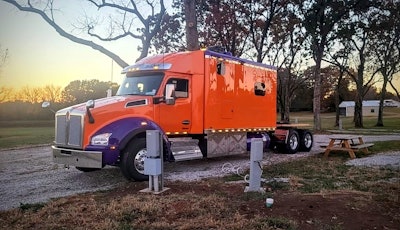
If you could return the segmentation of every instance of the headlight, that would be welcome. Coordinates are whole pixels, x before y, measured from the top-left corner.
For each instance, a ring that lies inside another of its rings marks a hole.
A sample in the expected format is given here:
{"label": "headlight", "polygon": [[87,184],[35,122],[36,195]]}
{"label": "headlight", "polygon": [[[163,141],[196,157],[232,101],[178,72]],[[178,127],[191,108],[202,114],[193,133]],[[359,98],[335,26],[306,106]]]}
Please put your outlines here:
{"label": "headlight", "polygon": [[104,134],[100,134],[95,136],[91,138],[91,144],[94,145],[99,145],[104,146],[108,145],[109,141],[109,137],[113,134],[111,133],[102,133]]}

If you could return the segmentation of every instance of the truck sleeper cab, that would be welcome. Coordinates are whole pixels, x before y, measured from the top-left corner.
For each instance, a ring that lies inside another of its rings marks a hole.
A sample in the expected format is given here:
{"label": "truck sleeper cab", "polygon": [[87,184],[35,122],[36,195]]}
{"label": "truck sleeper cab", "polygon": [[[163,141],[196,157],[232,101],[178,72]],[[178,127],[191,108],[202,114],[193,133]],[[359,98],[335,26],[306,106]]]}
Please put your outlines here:
{"label": "truck sleeper cab", "polygon": [[276,146],[281,150],[295,154],[299,149],[310,151],[312,144],[312,135],[309,131],[288,127],[276,127],[276,69],[271,66],[234,57],[228,54],[218,53],[208,50],[173,53],[145,58],[133,65],[125,68],[122,73],[127,74],[115,96],[96,100],[59,110],[56,114],[56,133],[53,147],[53,162],[74,166],[81,171],[90,171],[100,169],[106,165],[118,165],[126,179],[138,181],[147,180],[147,176],[143,174],[146,154],[146,130],[160,130],[163,136],[164,159],[168,161],[177,161],[247,153],[249,140],[254,137],[263,137],[267,146],[271,141],[271,146]]}

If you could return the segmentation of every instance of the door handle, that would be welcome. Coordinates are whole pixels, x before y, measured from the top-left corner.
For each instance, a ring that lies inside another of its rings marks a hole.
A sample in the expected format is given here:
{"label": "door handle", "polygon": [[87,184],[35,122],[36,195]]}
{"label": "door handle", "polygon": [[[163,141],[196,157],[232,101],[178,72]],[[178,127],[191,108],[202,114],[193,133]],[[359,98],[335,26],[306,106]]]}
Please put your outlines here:
{"label": "door handle", "polygon": [[184,125],[189,125],[190,123],[190,121],[188,120],[183,120],[182,123]]}

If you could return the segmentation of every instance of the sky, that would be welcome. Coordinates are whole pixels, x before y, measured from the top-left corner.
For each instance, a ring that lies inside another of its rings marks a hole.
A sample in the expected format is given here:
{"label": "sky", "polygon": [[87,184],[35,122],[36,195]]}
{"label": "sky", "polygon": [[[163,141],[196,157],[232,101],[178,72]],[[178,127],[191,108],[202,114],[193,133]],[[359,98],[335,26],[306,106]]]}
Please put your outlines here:
{"label": "sky", "polygon": [[[118,83],[122,80],[121,72],[122,68],[105,55],[89,47],[75,43],[61,36],[39,16],[31,13],[19,11],[17,8],[7,3],[0,1],[0,43],[1,49],[8,49],[9,55],[9,59],[0,71],[0,86],[18,88],[26,86],[39,87],[47,85],[51,85],[64,87],[74,80],[86,80],[97,79],[101,81],[108,81],[112,80]],[[122,41],[117,44],[109,44],[110,49],[119,55],[129,64],[133,64],[139,54],[136,50],[138,44],[132,44],[132,40],[129,41]],[[72,11],[79,13],[82,8],[78,1],[78,4],[70,4],[65,8],[65,12]]]}

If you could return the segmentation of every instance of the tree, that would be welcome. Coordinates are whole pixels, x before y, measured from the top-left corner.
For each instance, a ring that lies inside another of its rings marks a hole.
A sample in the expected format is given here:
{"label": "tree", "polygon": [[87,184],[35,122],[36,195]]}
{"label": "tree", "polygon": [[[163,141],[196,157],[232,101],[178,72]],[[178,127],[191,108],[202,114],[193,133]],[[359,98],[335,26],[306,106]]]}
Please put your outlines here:
{"label": "tree", "polygon": [[[7,62],[9,58],[9,53],[8,49],[3,49],[0,45],[0,77],[2,76],[1,72],[4,66]],[[9,94],[10,94],[12,90],[13,89],[2,86],[0,88],[0,103],[8,100],[9,98]]]}
{"label": "tree", "polygon": [[8,49],[3,49],[1,46],[0,44],[0,72],[4,66],[7,62],[9,58],[9,53]]}
{"label": "tree", "polygon": [[300,88],[307,79],[302,72],[301,68],[304,63],[305,55],[304,49],[302,49],[304,39],[304,35],[301,31],[301,23],[292,11],[281,10],[273,20],[271,27],[271,43],[267,57],[267,59],[272,64],[278,66],[278,105],[281,116],[281,122],[290,122],[290,112],[291,104],[297,93]]}
{"label": "tree", "polygon": [[314,75],[315,79],[314,84],[313,113],[314,111],[314,129],[318,131],[321,130],[321,121],[320,117],[321,103],[321,63],[325,54],[332,46],[337,38],[339,26],[338,25],[346,19],[350,17],[350,10],[355,8],[360,2],[360,0],[356,1],[349,0],[345,1],[339,0],[309,0],[303,2],[302,7],[299,11],[299,16],[303,21],[304,28],[308,36],[308,47],[312,53],[315,64]]}
{"label": "tree", "polygon": [[23,86],[16,94],[16,98],[18,98],[18,101],[27,102],[32,104],[37,103],[39,103],[43,101],[43,89],[40,87],[35,87]]}
{"label": "tree", "polygon": [[[151,43],[153,39],[161,30],[161,26],[166,10],[164,4],[164,0],[159,0],[138,1],[131,0],[127,4],[104,0],[86,0],[88,7],[87,12],[92,8],[96,8],[98,13],[95,17],[84,16],[82,20],[75,25],[72,31],[78,32],[69,32],[61,26],[56,18],[60,17],[64,14],[57,14],[61,11],[57,7],[56,0],[38,1],[32,1],[28,0],[24,3],[20,3],[16,0],[2,0],[18,8],[19,10],[36,14],[56,30],[58,34],[72,41],[94,49],[109,57],[116,62],[119,66],[124,67],[128,65],[122,58],[115,53],[101,45],[101,43],[115,41],[126,38],[130,38],[141,42],[141,46],[137,47],[140,52],[138,60],[147,56],[151,47]],[[81,32],[87,34],[81,36]],[[148,11],[148,15],[143,13]]]}
{"label": "tree", "polygon": [[351,46],[349,41],[346,36],[338,39],[342,42],[338,42],[344,46],[340,49],[339,49],[334,53],[329,53],[328,55],[329,57],[323,60],[337,67],[339,72],[339,76],[337,79],[335,87],[334,98],[335,124],[335,128],[339,126],[340,112],[339,104],[343,101],[343,92],[349,88],[349,78],[344,78],[346,74],[348,77],[347,71],[349,64],[351,52]]}
{"label": "tree", "polygon": [[45,85],[47,86],[44,86],[42,91],[43,93],[42,97],[43,101],[47,101],[59,103],[60,102],[62,102],[62,90],[60,86],[49,85]]}
{"label": "tree", "polygon": [[94,80],[76,80],[71,82],[65,87],[63,91],[63,95],[64,101],[74,104],[81,103],[85,102],[91,99],[95,99],[102,98],[106,96],[106,92],[110,87],[111,82],[102,82],[98,80],[92,79]]}
{"label": "tree", "polygon": [[186,27],[185,25],[186,35],[187,49],[192,51],[194,50],[198,50],[199,48],[199,36],[197,28],[196,6],[196,1],[194,0],[184,0],[184,9],[185,15]]}
{"label": "tree", "polygon": [[370,46],[374,58],[374,62],[382,75],[383,81],[380,97],[380,102],[379,107],[378,118],[376,126],[383,126],[383,108],[387,90],[387,84],[392,81],[394,74],[400,71],[400,43],[399,39],[400,35],[400,2],[398,1],[382,1],[380,9],[376,17],[373,18],[372,28],[374,26],[373,41]]}
{"label": "tree", "polygon": [[250,40],[252,45],[252,47],[255,51],[256,61],[261,63],[267,55],[269,50],[270,45],[270,40],[268,40],[272,23],[273,20],[280,11],[283,10],[287,3],[287,1],[283,0],[265,0],[259,1],[248,0],[244,1],[248,14],[244,23],[249,25]]}

